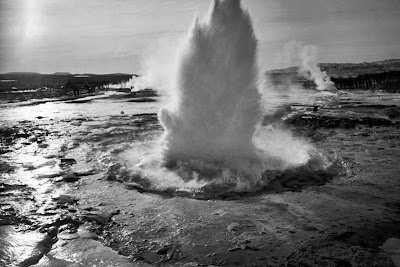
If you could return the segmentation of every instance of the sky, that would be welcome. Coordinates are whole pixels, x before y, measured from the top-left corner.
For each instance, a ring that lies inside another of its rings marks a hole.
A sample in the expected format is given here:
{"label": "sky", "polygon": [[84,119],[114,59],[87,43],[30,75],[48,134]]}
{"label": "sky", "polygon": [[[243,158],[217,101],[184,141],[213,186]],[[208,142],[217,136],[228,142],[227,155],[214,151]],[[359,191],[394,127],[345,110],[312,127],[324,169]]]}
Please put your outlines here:
{"label": "sky", "polygon": [[[82,73],[140,73],[148,57],[161,54],[167,60],[173,60],[178,42],[189,28],[195,16],[204,16],[209,8],[211,2],[204,0],[0,0],[0,73],[15,71],[29,71],[45,73],[61,72]],[[265,70],[274,68],[285,67],[278,59],[284,45],[294,41],[317,46],[319,50],[319,62],[356,62],[373,61],[400,57],[400,0],[242,0],[242,6],[249,11],[259,43],[259,56],[260,66]]]}

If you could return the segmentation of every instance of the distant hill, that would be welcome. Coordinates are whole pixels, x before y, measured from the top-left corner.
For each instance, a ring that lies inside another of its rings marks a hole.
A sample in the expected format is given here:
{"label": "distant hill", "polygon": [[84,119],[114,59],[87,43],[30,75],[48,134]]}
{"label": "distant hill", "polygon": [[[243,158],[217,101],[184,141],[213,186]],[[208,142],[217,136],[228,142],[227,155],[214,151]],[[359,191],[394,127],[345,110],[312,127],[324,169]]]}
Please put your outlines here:
{"label": "distant hill", "polygon": [[0,80],[12,80],[12,82],[7,82],[0,83],[0,91],[19,90],[24,90],[41,88],[45,87],[50,88],[61,88],[68,82],[79,84],[86,84],[90,86],[98,86],[113,83],[117,83],[126,82],[134,76],[139,76],[135,74],[122,74],[117,73],[109,74],[72,74],[68,72],[56,72],[52,74],[42,74],[34,72],[8,72],[10,73],[0,74]]}
{"label": "distant hill", "polygon": [[[321,70],[327,72],[339,89],[360,89],[364,90],[371,89],[382,89],[394,92],[400,91],[400,59],[390,59],[381,61],[357,63],[322,63],[318,64]],[[273,85],[280,86],[286,86],[290,84],[299,84],[306,88],[315,88],[315,84],[298,74],[298,66],[281,69],[275,69],[264,72],[265,74]]]}
{"label": "distant hill", "polygon": [[[355,76],[362,74],[380,73],[384,72],[393,71],[400,71],[400,59],[389,59],[391,60],[378,61],[374,62],[352,63],[318,63],[319,66],[322,71],[326,71],[329,76],[333,77],[337,77],[342,76],[342,77]],[[268,75],[273,74],[292,74],[297,75],[298,66],[294,66],[283,69],[275,69],[264,72]]]}
{"label": "distant hill", "polygon": [[323,63],[319,64],[321,70],[325,70],[331,77],[337,77],[356,76],[361,74],[365,74],[380,73],[394,71],[400,71],[400,59],[389,59],[391,60],[378,61],[374,62],[352,63]]}
{"label": "distant hill", "polygon": [[69,72],[56,72],[54,73],[52,74],[54,75],[73,75]]}
{"label": "distant hill", "polygon": [[[110,73],[112,74],[108,74],[106,75],[115,76],[127,75],[131,75],[133,74],[120,73]],[[135,76],[140,76],[138,75],[134,74],[132,75]]]}
{"label": "distant hill", "polygon": [[2,75],[22,76],[28,76],[37,75],[41,75],[40,73],[36,72],[9,72]]}

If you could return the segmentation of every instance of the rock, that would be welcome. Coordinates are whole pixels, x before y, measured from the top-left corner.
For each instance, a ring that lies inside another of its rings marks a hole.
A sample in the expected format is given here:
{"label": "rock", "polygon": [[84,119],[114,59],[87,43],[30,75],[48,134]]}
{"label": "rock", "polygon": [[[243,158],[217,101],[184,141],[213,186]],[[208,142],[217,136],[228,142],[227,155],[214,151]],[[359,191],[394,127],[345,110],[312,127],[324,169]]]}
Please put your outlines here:
{"label": "rock", "polygon": [[62,171],[58,172],[45,174],[41,174],[36,177],[38,178],[54,178],[62,176],[66,173]]}
{"label": "rock", "polygon": [[79,180],[80,178],[77,174],[73,173],[67,173],[69,174],[64,174],[62,178],[62,181],[67,182],[75,182]]}
{"label": "rock", "polygon": [[116,180],[122,167],[123,166],[119,163],[113,163],[115,164],[111,164],[108,168],[106,176],[106,180],[111,180],[109,181]]}
{"label": "rock", "polygon": [[31,135],[30,134],[26,133],[17,133],[16,135],[15,133],[15,138],[27,138]]}
{"label": "rock", "polygon": [[25,185],[12,184],[0,183],[0,192],[4,192],[18,190],[22,190],[27,188],[27,186]]}
{"label": "rock", "polygon": [[230,224],[229,224],[227,228],[228,231],[231,232],[237,231],[240,225],[238,224],[240,223],[235,222]]}
{"label": "rock", "polygon": [[37,140],[37,136],[32,136],[28,138],[28,141],[31,142],[36,142]]}
{"label": "rock", "polygon": [[79,200],[71,196],[65,195],[61,195],[57,197],[53,197],[53,200],[58,204],[68,204],[73,205],[77,203],[78,201]]}
{"label": "rock", "polygon": [[245,245],[241,247],[243,248],[242,249],[252,250],[255,251],[259,251],[260,249],[260,248],[250,245]]}
{"label": "rock", "polygon": [[0,155],[3,154],[5,154],[11,152],[11,150],[6,147],[0,147]]}
{"label": "rock", "polygon": [[94,169],[90,169],[86,170],[76,171],[76,174],[80,176],[88,176],[96,174],[98,172]]}
{"label": "rock", "polygon": [[60,156],[57,154],[47,154],[49,155],[44,155],[44,158],[49,159],[55,158]]}
{"label": "rock", "polygon": [[62,233],[72,234],[77,233],[78,229],[76,224],[65,224],[63,225],[62,225],[58,228],[58,232],[64,232]]}
{"label": "rock", "polygon": [[38,147],[41,148],[47,148],[49,145],[45,143],[38,143]]}
{"label": "rock", "polygon": [[100,224],[104,224],[110,221],[114,215],[116,215],[120,213],[120,210],[115,210],[117,211],[99,212],[93,212],[82,214],[81,217],[84,221],[95,221]]}
{"label": "rock", "polygon": [[99,209],[90,206],[86,206],[81,208],[84,210],[89,211],[97,210]]}
{"label": "rock", "polygon": [[58,228],[56,227],[51,227],[47,229],[47,235],[51,238],[56,238],[58,233]]}
{"label": "rock", "polygon": [[400,109],[396,107],[393,107],[389,109],[385,112],[388,117],[392,119],[399,118],[400,118]]}
{"label": "rock", "polygon": [[75,159],[71,158],[61,158],[60,161],[61,159],[61,164],[64,165],[72,165],[77,163]]}
{"label": "rock", "polygon": [[146,192],[146,189],[142,186],[136,183],[130,182],[132,183],[127,183],[125,184],[124,182],[124,187],[129,190],[135,190],[140,193],[142,193]]}
{"label": "rock", "polygon": [[0,160],[0,172],[4,172],[5,173],[13,171],[16,168],[12,166],[7,163]]}

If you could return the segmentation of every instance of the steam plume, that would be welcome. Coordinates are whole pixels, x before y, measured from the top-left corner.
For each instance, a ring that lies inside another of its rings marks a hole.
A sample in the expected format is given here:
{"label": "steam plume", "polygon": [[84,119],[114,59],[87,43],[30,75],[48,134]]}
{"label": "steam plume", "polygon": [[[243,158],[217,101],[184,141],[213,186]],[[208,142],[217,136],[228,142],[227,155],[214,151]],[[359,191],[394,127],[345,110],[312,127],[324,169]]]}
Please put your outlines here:
{"label": "steam plume", "polygon": [[337,90],[330,78],[325,71],[321,71],[321,70],[317,64],[318,50],[317,46],[311,45],[304,45],[300,42],[292,41],[284,46],[283,52],[279,59],[284,65],[289,66],[300,66],[299,70],[299,74],[308,79],[314,81],[317,87],[317,90]]}

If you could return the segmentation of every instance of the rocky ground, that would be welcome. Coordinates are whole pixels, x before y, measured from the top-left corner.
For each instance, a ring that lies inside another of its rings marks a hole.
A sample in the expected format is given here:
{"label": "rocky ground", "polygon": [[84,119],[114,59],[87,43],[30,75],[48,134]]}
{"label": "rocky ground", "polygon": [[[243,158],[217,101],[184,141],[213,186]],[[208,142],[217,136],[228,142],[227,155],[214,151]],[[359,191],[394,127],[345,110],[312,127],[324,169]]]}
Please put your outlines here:
{"label": "rocky ground", "polygon": [[[106,121],[85,117],[57,122],[41,118],[31,121],[21,121],[0,129],[0,198],[0,265],[11,266],[254,266],[394,266],[399,257],[397,241],[400,237],[400,166],[398,162],[400,155],[399,107],[389,104],[373,104],[342,99],[335,103],[317,108],[296,106],[287,107],[271,116],[266,116],[265,123],[289,129],[297,135],[306,138],[322,151],[339,156],[345,171],[334,176],[323,173],[303,172],[300,168],[280,174],[268,187],[250,194],[228,194],[198,199],[166,192],[147,191],[118,180],[118,166],[107,156],[110,150],[123,151],[132,140],[144,140],[160,130],[155,113],[131,116],[123,114]],[[115,147],[116,136],[120,145]]]}

